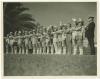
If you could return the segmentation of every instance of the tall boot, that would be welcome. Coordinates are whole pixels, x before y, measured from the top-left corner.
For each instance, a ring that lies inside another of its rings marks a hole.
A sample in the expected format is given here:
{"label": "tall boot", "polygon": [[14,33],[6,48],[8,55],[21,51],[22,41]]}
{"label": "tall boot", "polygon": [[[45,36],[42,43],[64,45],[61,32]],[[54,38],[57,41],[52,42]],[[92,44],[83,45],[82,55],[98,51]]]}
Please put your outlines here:
{"label": "tall boot", "polygon": [[83,48],[79,48],[80,54],[81,55],[83,55]]}
{"label": "tall boot", "polygon": [[28,49],[26,49],[26,54],[28,54]]}
{"label": "tall boot", "polygon": [[73,55],[76,55],[77,53],[77,48],[74,48],[73,53]]}
{"label": "tall boot", "polygon": [[21,48],[19,48],[19,54],[21,54]]}

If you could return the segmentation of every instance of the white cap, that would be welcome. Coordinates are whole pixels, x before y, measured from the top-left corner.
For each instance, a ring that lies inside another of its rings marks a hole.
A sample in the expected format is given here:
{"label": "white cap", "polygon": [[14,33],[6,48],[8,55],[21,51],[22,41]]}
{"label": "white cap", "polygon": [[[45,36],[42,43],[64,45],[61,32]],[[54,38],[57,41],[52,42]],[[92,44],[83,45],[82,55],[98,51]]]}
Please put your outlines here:
{"label": "white cap", "polygon": [[82,21],[81,17],[80,19],[79,17],[79,21]]}
{"label": "white cap", "polygon": [[78,21],[74,18],[72,18],[73,21]]}

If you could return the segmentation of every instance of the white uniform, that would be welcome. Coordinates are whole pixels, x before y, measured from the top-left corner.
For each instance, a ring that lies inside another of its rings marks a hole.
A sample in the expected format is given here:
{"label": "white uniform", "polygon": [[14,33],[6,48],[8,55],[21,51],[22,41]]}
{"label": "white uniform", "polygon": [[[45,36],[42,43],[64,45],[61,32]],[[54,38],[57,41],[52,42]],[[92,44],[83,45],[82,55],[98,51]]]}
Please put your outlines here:
{"label": "white uniform", "polygon": [[55,54],[58,54],[58,46],[57,48],[58,39],[56,35],[57,34],[54,34],[53,41],[54,48],[55,52]]}
{"label": "white uniform", "polygon": [[58,53],[61,54],[62,52],[62,34],[60,32],[58,35],[58,41],[59,39],[58,44]]}
{"label": "white uniform", "polygon": [[47,54],[49,54],[49,43],[50,39],[49,41],[49,36],[46,36],[46,46],[47,52],[46,50]]}
{"label": "white uniform", "polygon": [[36,50],[37,45],[36,47],[37,43],[37,37],[34,35],[32,35],[31,39],[33,47],[33,53],[34,55],[37,51]]}
{"label": "white uniform", "polygon": [[25,51],[27,55],[28,53],[28,48],[29,40],[29,36],[27,35],[25,35],[25,40],[24,38],[25,42]]}
{"label": "white uniform", "polygon": [[78,47],[79,47],[80,54],[83,54],[83,50],[82,46],[83,48],[82,43],[82,37],[83,35],[81,26],[78,26],[74,28],[77,30],[73,31],[72,36],[74,49],[73,51],[73,55],[76,55]]}
{"label": "white uniform", "polygon": [[6,52],[7,55],[9,51],[9,45],[10,41],[8,37],[6,37],[5,40]]}
{"label": "white uniform", "polygon": [[13,47],[14,41],[13,36],[9,36],[9,41],[11,53],[13,54]]}
{"label": "white uniform", "polygon": [[19,54],[21,54],[22,50],[22,40],[21,36],[18,36],[18,42]]}
{"label": "white uniform", "polygon": [[63,32],[62,35],[62,51],[60,51],[64,54],[66,54],[66,33]]}

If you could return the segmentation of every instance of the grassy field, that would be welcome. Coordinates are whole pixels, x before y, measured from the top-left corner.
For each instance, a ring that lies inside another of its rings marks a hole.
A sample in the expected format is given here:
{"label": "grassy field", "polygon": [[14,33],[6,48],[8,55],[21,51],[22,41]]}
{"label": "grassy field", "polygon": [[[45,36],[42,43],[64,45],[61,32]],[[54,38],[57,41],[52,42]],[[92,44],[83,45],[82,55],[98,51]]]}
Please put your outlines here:
{"label": "grassy field", "polygon": [[7,76],[67,76],[74,75],[72,76],[77,75],[96,75],[97,69],[97,67],[96,56],[90,55],[85,55],[81,56],[77,55],[75,56],[71,55],[73,56],[63,55],[31,55],[33,54],[25,55],[14,55],[8,54],[6,55],[5,53],[4,58],[4,75]]}

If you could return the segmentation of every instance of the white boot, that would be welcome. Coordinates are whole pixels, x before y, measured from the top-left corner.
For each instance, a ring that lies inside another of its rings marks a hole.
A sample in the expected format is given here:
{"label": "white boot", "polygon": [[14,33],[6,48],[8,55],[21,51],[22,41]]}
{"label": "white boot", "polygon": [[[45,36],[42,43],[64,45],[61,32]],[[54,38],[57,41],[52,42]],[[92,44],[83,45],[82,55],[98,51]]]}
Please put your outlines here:
{"label": "white boot", "polygon": [[11,54],[13,54],[14,53],[13,48],[12,46],[11,50]]}
{"label": "white boot", "polygon": [[83,49],[81,48],[78,50],[80,51],[80,55],[83,55]]}
{"label": "white boot", "polygon": [[17,54],[17,49],[15,49],[15,54]]}
{"label": "white boot", "polygon": [[25,52],[23,48],[22,50],[22,54],[26,53]]}
{"label": "white boot", "polygon": [[21,54],[21,48],[19,48],[19,54]]}
{"label": "white boot", "polygon": [[73,53],[73,55],[76,55],[77,54],[77,50],[78,49],[74,48]]}
{"label": "white boot", "polygon": [[6,54],[8,54],[8,48],[6,48]]}
{"label": "white boot", "polygon": [[47,54],[49,54],[49,48],[47,48]]}
{"label": "white boot", "polygon": [[64,46],[63,50],[63,54],[66,54],[66,48]]}
{"label": "white boot", "polygon": [[28,49],[26,49],[26,54],[28,54]]}

